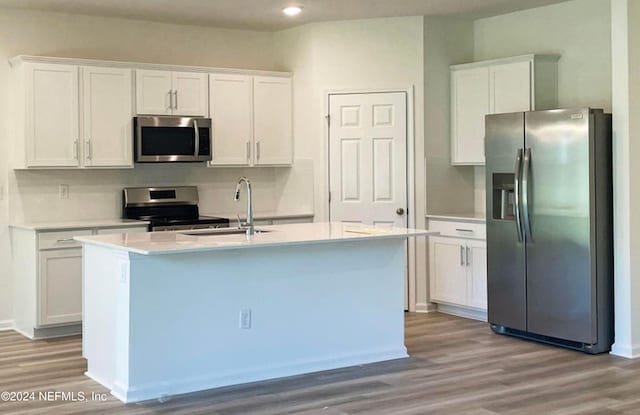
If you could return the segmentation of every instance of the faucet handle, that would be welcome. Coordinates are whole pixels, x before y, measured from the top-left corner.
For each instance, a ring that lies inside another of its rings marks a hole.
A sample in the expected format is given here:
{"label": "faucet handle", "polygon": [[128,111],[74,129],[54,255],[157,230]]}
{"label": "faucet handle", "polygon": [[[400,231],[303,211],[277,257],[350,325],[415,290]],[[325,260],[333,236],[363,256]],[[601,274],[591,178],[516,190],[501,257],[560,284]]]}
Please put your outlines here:
{"label": "faucet handle", "polygon": [[238,228],[241,228],[242,226],[241,220],[239,214],[236,214],[238,226]]}

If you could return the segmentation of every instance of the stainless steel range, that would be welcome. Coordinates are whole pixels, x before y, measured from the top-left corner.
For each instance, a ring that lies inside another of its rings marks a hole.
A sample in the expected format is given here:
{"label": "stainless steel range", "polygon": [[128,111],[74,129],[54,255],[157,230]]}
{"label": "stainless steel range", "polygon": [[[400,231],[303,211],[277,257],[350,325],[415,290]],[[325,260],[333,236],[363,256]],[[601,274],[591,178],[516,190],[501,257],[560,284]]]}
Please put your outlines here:
{"label": "stainless steel range", "polygon": [[229,227],[229,219],[225,218],[206,216],[200,216],[198,205],[198,191],[196,186],[181,186],[177,187],[156,187],[124,188],[123,193],[123,219],[150,220],[149,231],[160,231],[217,228]]}

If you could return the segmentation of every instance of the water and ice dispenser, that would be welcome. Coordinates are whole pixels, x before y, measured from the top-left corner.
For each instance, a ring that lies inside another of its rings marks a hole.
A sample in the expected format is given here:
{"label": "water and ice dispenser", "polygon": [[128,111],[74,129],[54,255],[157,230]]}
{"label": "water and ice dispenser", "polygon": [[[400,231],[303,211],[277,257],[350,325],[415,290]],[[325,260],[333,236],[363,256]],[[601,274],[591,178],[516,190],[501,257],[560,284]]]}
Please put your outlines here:
{"label": "water and ice dispenser", "polygon": [[492,189],[493,195],[492,218],[498,220],[504,220],[515,221],[515,201],[514,184],[515,178],[513,173],[494,173],[492,176]]}

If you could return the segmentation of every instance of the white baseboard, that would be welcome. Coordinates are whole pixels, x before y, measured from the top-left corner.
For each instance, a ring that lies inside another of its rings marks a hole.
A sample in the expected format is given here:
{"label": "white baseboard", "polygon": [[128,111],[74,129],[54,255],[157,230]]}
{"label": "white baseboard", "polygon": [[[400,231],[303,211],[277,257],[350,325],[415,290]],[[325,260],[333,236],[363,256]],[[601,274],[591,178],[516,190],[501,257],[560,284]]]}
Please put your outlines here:
{"label": "white baseboard", "polygon": [[444,304],[437,304],[437,311],[443,313],[465,318],[473,319],[481,321],[487,321],[487,312],[485,311],[470,308],[459,306]]}
{"label": "white baseboard", "polygon": [[628,358],[629,359],[633,359],[640,358],[640,345],[635,345],[614,343],[611,350],[610,354],[620,357]]}
{"label": "white baseboard", "polygon": [[398,359],[409,357],[405,346],[394,350],[373,351],[364,353],[310,361],[297,362],[277,367],[261,368],[241,371],[224,375],[216,374],[191,378],[178,379],[174,378],[161,382],[136,385],[124,385],[117,381],[110,385],[106,385],[100,382],[100,378],[90,373],[86,375],[107,387],[111,387],[111,394],[124,403],[128,403],[154,399],[170,399],[171,396],[220,387],[254,382],[328,370]]}
{"label": "white baseboard", "polygon": [[436,312],[437,310],[437,305],[434,303],[416,303],[415,312],[420,313],[427,313]]}
{"label": "white baseboard", "polygon": [[4,321],[0,321],[0,331],[12,330],[14,328],[14,324],[13,320],[2,320]]}

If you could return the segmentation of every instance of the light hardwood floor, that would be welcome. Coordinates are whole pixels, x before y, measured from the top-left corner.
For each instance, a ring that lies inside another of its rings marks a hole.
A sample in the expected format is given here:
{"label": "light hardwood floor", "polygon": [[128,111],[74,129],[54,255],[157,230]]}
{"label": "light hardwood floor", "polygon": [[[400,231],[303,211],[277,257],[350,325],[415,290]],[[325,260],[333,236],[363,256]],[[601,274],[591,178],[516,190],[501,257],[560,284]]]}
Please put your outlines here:
{"label": "light hardwood floor", "polygon": [[[406,314],[406,339],[411,358],[240,386],[230,387],[175,397],[166,402],[153,401],[124,405],[109,395],[106,402],[68,402],[62,401],[0,402],[0,414],[48,414],[290,414],[463,414],[470,415],[517,414],[640,414],[640,362],[604,355],[592,356],[493,334],[485,323],[434,313],[435,314]],[[0,391],[44,391],[83,392],[88,397],[93,392],[104,393],[108,391],[84,376],[85,362],[81,355],[81,341],[79,337],[32,342],[13,332],[0,332]]]}

